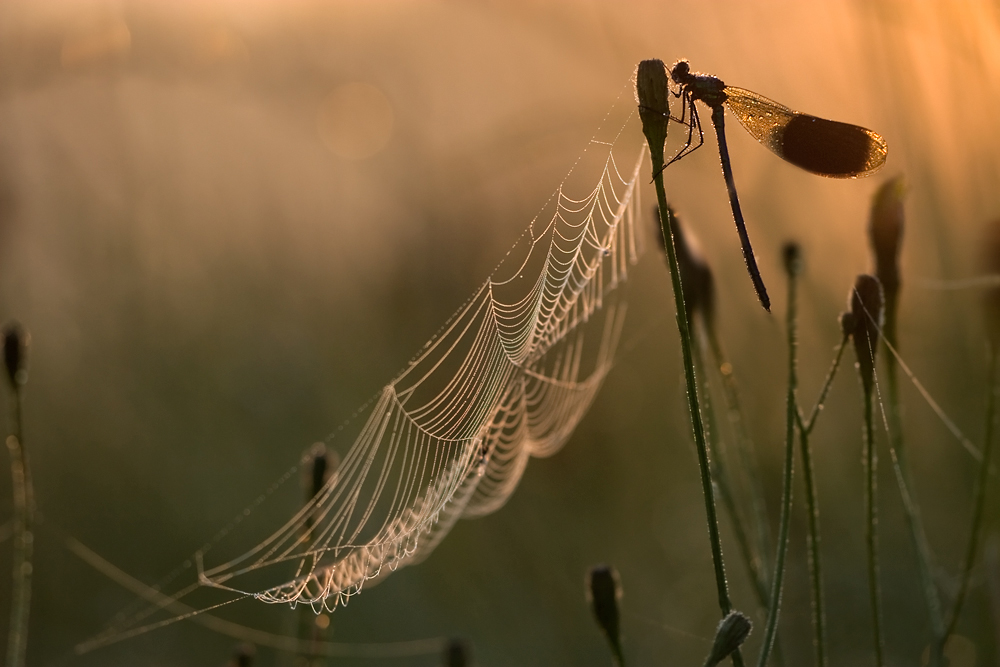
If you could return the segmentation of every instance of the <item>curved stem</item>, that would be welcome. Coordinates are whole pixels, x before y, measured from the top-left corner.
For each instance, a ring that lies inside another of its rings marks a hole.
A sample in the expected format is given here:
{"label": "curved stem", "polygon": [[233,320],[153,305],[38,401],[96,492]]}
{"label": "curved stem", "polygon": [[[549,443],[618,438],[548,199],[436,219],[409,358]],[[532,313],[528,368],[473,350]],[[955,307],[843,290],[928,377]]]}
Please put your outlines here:
{"label": "curved stem", "polygon": [[817,667],[826,667],[827,661],[825,646],[826,633],[825,628],[825,605],[822,576],[820,545],[819,512],[818,498],[815,486],[813,464],[808,432],[800,429],[800,445],[803,464],[803,472],[806,495],[808,526],[808,537],[807,542],[809,571],[811,583],[814,636],[814,645]]}
{"label": "curved stem", "polygon": [[933,574],[933,559],[921,516],[920,508],[915,493],[915,487],[907,458],[902,426],[902,416],[895,358],[891,352],[896,348],[895,327],[887,317],[885,342],[889,352],[886,357],[890,430],[890,453],[894,474],[901,499],[910,539],[917,558],[918,570],[933,637],[931,644],[930,665],[936,667],[944,664],[943,651],[945,632],[941,602]]}
{"label": "curved stem", "polygon": [[970,534],[965,553],[959,589],[948,615],[941,641],[942,648],[948,637],[954,632],[966,595],[982,528],[986,494],[989,475],[997,394],[1000,387],[997,374],[998,360],[998,350],[996,346],[991,346],[990,355],[986,416],[982,454],[974,495],[974,506]]}
{"label": "curved stem", "polygon": [[[730,518],[741,556],[752,580],[753,588],[760,606],[765,609],[769,607],[769,596],[762,558],[755,552],[746,528],[746,521],[737,503],[733,484],[718,438],[719,429],[711,396],[711,387],[706,379],[702,384],[703,392],[702,408],[706,419],[708,435],[707,439],[711,458],[713,478],[716,482],[722,504]],[[693,349],[695,357],[696,373],[706,374],[700,345],[695,345]]]}
{"label": "curved stem", "polygon": [[[655,140],[650,142],[652,168],[658,200],[661,225],[670,271],[676,311],[676,319],[680,337],[689,410],[698,457],[717,592],[718,604],[724,618],[732,609],[725,572],[720,534],[710,468],[710,461],[699,402],[698,390],[693,360],[691,331],[686,306],[684,302],[674,238],[668,218],[669,214],[662,176],[663,160],[662,147],[656,148]],[[742,653],[738,650],[733,652],[732,659],[735,667],[743,667]]]}
{"label": "curved stem", "polygon": [[877,467],[877,457],[874,438],[873,397],[870,387],[865,387],[865,437],[866,485],[865,497],[866,513],[866,537],[869,590],[875,646],[876,667],[884,667],[884,643],[882,631],[882,622],[880,590],[878,552],[876,479]]}
{"label": "curved stem", "polygon": [[[732,368],[713,328],[706,331],[716,368],[721,376],[729,419],[734,425],[739,460],[749,493],[756,549],[765,590],[766,591],[766,574],[770,566],[771,531],[758,461],[753,441],[748,432],[737,383]],[[762,606],[769,606],[765,601]]]}
{"label": "curved stem", "polygon": [[766,666],[775,639],[780,614],[783,580],[788,543],[793,494],[792,487],[794,464],[794,436],[798,412],[797,399],[797,334],[796,289],[797,281],[795,275],[791,274],[789,278],[788,295],[787,330],[789,354],[788,388],[786,402],[786,440],[782,495],[778,542],[775,554],[774,572],[771,579],[770,605],[758,667]]}
{"label": "curved stem", "polygon": [[25,663],[30,608],[33,540],[32,527],[34,504],[33,492],[27,458],[23,443],[21,401],[20,388],[15,386],[13,396],[13,429],[6,442],[11,460],[12,485],[14,509],[13,554],[13,584],[7,654],[7,667],[22,667]]}

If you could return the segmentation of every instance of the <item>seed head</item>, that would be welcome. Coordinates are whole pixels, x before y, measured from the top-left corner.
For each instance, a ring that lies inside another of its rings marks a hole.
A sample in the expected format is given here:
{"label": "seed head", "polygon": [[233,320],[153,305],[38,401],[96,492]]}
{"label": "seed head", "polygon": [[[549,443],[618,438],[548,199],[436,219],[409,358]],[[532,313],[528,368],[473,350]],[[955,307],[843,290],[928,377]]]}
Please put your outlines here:
{"label": "seed head", "polygon": [[662,162],[664,145],[666,140],[669,117],[669,90],[666,68],[661,59],[642,60],[638,66],[636,74],[636,95],[644,131],[655,163],[658,159]]}
{"label": "seed head", "polygon": [[588,597],[598,624],[603,631],[611,647],[613,653],[619,665],[623,665],[623,657],[620,640],[620,631],[618,601],[622,594],[619,578],[617,572],[612,566],[604,565],[593,566],[589,573],[587,591]]}
{"label": "seed head", "polygon": [[30,337],[16,320],[5,325],[3,329],[4,347],[4,361],[8,378],[12,388],[16,389],[26,383],[27,379],[26,361],[27,351],[30,341]]}
{"label": "seed head", "polygon": [[876,276],[880,281],[887,299],[898,290],[900,281],[899,258],[905,218],[903,205],[906,189],[904,177],[900,175],[884,183],[875,194],[872,205],[869,229],[870,239],[875,258]]}
{"label": "seed head", "polygon": [[328,453],[325,444],[317,441],[308,451],[306,455],[306,466],[304,470],[305,474],[303,481],[307,501],[312,499],[322,490],[336,466],[336,461],[331,462],[331,458],[336,458],[336,452]]}
{"label": "seed head", "polygon": [[704,663],[705,667],[715,667],[740,647],[752,630],[752,624],[748,617],[738,611],[733,610],[720,623],[717,629],[711,652]]}
{"label": "seed head", "polygon": [[787,241],[782,248],[782,257],[785,270],[789,277],[796,277],[801,273],[802,267],[802,255],[801,248],[796,241]]}
{"label": "seed head", "polygon": [[[696,238],[683,226],[678,216],[668,204],[670,227],[674,238],[679,270],[681,275],[682,291],[688,314],[689,320],[694,320],[696,314],[700,314],[707,330],[711,334],[714,327],[715,307],[714,282],[712,271],[703,256]],[[654,217],[657,222],[657,238],[665,253],[665,240],[659,227],[660,221],[658,206],[653,208]]]}
{"label": "seed head", "polygon": [[869,234],[875,260],[875,274],[882,285],[885,301],[886,336],[890,343],[895,344],[895,327],[898,298],[901,285],[899,259],[905,219],[904,200],[906,189],[904,177],[900,175],[884,183],[876,193],[872,204]]}
{"label": "seed head", "polygon": [[879,331],[883,325],[884,307],[884,299],[881,285],[876,277],[863,274],[858,276],[849,297],[849,306],[851,310],[852,337],[853,337],[859,370],[865,391],[870,392],[873,386],[876,354],[879,340]]}

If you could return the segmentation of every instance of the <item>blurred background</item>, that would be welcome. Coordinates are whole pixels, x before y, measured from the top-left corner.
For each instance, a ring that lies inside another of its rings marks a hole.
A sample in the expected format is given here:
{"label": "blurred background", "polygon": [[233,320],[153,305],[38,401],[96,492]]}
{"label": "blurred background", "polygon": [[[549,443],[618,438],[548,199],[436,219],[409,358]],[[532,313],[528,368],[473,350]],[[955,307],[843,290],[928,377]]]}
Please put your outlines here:
{"label": "blurred background", "polygon": [[[817,178],[781,162],[730,121],[730,149],[751,236],[775,305],[770,317],[757,305],[739,253],[713,141],[667,171],[667,191],[717,275],[720,331],[740,383],[775,523],[780,484],[785,372],[781,243],[798,239],[807,268],[801,290],[801,401],[811,406],[840,336],[836,320],[855,275],[872,269],[864,235],[872,193],[889,177],[904,173],[909,185],[899,334],[903,358],[972,441],[982,438],[986,351],[979,292],[933,290],[934,280],[978,276],[983,230],[1000,212],[1000,123],[1000,7],[986,0],[694,2],[656,1],[200,1],[9,0],[0,5],[0,319],[19,319],[32,333],[25,430],[40,512],[28,654],[29,665],[223,665],[236,641],[189,623],[176,624],[82,656],[72,651],[134,598],[65,549],[70,535],[141,581],[154,583],[188,557],[388,382],[483,281],[564,177],[616,100],[629,107],[633,68],[642,58],[690,59],[693,67],[813,114],[874,128],[889,142],[889,162],[877,176],[856,182]],[[633,664],[701,664],[718,619],[697,463],[690,439],[668,276],[654,244],[629,278],[629,320],[617,366],[566,449],[551,459],[533,461],[510,503],[492,516],[459,524],[426,563],[400,571],[331,616],[328,640],[349,643],[464,636],[482,665],[607,665],[611,660],[584,598],[584,574],[593,563],[613,563],[622,576],[624,651]],[[813,439],[820,495],[832,664],[865,664],[871,656],[863,539],[861,394],[850,350]],[[954,580],[968,528],[975,465],[913,388],[905,385],[905,422],[928,532],[946,581]],[[886,633],[891,664],[920,664],[928,625],[882,433],[881,489]],[[812,654],[802,492],[798,484],[781,638],[787,664],[810,664]],[[996,664],[998,639],[982,567],[961,621],[963,666]],[[274,633],[294,633],[294,612],[246,600],[223,611],[227,618]],[[727,524],[723,526],[735,606],[762,622]],[[298,508],[302,492],[293,478],[252,516],[274,527]],[[12,515],[9,474],[0,475],[0,526]],[[288,656],[260,648],[259,665],[293,665]],[[379,664],[436,665],[439,656],[376,660]],[[9,569],[9,539],[0,544],[0,572]],[[640,146],[634,123],[618,145]],[[0,577],[0,601],[9,600],[10,577]],[[995,498],[987,535],[997,530]],[[654,200],[642,171],[645,203]]]}

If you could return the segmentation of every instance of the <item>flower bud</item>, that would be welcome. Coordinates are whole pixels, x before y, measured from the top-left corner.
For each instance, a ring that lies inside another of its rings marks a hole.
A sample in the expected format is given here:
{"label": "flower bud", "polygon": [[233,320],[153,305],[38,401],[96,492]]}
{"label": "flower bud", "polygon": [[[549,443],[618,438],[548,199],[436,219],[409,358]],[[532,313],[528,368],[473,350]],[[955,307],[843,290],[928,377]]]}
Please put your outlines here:
{"label": "flower bud", "polygon": [[802,267],[802,255],[801,248],[796,241],[790,241],[783,244],[782,253],[783,263],[785,270],[789,277],[796,277],[801,273]]}
{"label": "flower bud", "polygon": [[752,624],[748,617],[738,611],[733,610],[720,623],[717,629],[711,652],[704,663],[704,667],[715,667],[740,647],[752,630]]}
{"label": "flower bud", "polygon": [[894,299],[900,285],[899,257],[905,219],[903,202],[906,190],[904,177],[898,176],[883,184],[876,193],[872,205],[869,229],[870,240],[875,257],[876,276],[881,283],[887,303]]}
{"label": "flower bud", "polygon": [[3,328],[4,348],[4,359],[8,380],[15,389],[27,382],[27,371],[25,367],[28,346],[30,341],[30,337],[17,322],[9,322]]}
{"label": "flower bud", "polygon": [[669,99],[670,95],[666,68],[661,59],[642,60],[638,66],[636,74],[636,93],[643,130],[648,142],[654,163],[662,162],[669,121]]}
{"label": "flower bud", "polygon": [[873,389],[875,362],[879,339],[879,332],[882,326],[884,311],[884,299],[881,285],[876,277],[863,274],[858,276],[849,298],[853,328],[852,334],[860,373],[864,389],[868,393]]}
{"label": "flower bud", "polygon": [[899,264],[899,258],[905,218],[903,204],[906,190],[904,178],[898,175],[881,186],[873,199],[869,229],[870,239],[875,258],[875,274],[882,285],[885,304],[885,323],[884,332],[889,343],[896,345],[895,331],[897,306],[901,283]]}
{"label": "flower bud", "polygon": [[[689,321],[694,321],[694,316],[700,312],[706,329],[711,333],[714,326],[715,308],[714,280],[712,272],[702,254],[697,240],[682,224],[678,216],[668,204],[669,222],[674,239],[681,280],[683,297],[685,302]],[[657,237],[663,250],[665,241],[662,232],[658,230]],[[654,216],[659,224],[660,219],[658,207],[654,207]]]}
{"label": "flower bud", "polygon": [[589,573],[587,592],[597,622],[603,631],[611,647],[613,653],[619,665],[623,664],[623,657],[620,640],[620,630],[618,602],[621,596],[621,588],[618,575],[613,566],[603,565],[593,566]]}

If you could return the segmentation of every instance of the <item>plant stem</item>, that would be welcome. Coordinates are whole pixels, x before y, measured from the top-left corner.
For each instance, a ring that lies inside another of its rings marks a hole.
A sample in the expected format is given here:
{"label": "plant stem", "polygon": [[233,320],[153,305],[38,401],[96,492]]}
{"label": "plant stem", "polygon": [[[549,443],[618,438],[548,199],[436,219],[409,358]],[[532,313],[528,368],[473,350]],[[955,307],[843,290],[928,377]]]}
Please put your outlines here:
{"label": "plant stem", "polygon": [[[665,66],[661,60],[643,60],[637,69],[636,90],[639,103],[639,114],[650,151],[651,166],[657,195],[662,233],[670,270],[678,330],[680,338],[690,416],[697,451],[706,512],[706,517],[716,581],[718,602],[724,619],[732,609],[726,578],[710,468],[710,462],[699,403],[698,391],[693,360],[691,330],[682,288],[675,243],[663,182],[664,150],[670,118],[669,107],[670,92]],[[734,667],[743,667],[742,654],[738,648],[731,653]]]}
{"label": "plant stem", "polygon": [[865,404],[864,409],[865,431],[866,489],[865,494],[866,516],[866,536],[869,589],[875,646],[876,667],[884,667],[884,642],[882,632],[882,622],[880,590],[878,552],[876,479],[877,467],[877,458],[874,437],[873,400],[871,388],[865,385],[864,396]]}
{"label": "plant stem", "polygon": [[[739,511],[734,492],[732,481],[718,442],[718,425],[711,396],[711,387],[706,379],[702,384],[703,393],[702,408],[707,424],[709,453],[711,457],[713,479],[716,481],[720,498],[725,509],[730,518],[744,564],[748,570],[759,605],[765,609],[769,607],[769,595],[761,557],[755,552],[748,535],[743,514]],[[695,345],[694,350],[696,372],[706,376],[700,345]]]}
{"label": "plant stem", "polygon": [[709,344],[718,370],[722,378],[722,384],[730,421],[735,425],[738,455],[748,486],[753,522],[755,530],[757,555],[760,561],[759,568],[764,574],[766,591],[766,573],[770,566],[770,557],[771,531],[758,462],[754,449],[753,441],[747,430],[738,388],[732,368],[726,357],[724,350],[713,329],[708,332]]}
{"label": "plant stem", "polygon": [[21,399],[20,387],[15,386],[12,399],[13,429],[6,441],[11,461],[12,486],[14,510],[13,551],[13,584],[6,667],[24,667],[26,654],[29,612],[30,608],[33,540],[32,529],[34,506],[33,489],[26,454],[23,443]]}
{"label": "plant stem", "polygon": [[940,650],[943,651],[944,645],[950,635],[954,632],[966,595],[982,528],[986,494],[989,475],[997,394],[1000,389],[1000,379],[997,374],[999,352],[997,346],[991,345],[990,356],[986,416],[982,454],[974,494],[974,506],[969,538],[964,559],[959,589],[948,615],[940,641]]}
{"label": "plant stem", "polygon": [[808,537],[807,541],[809,573],[811,581],[813,626],[814,630],[814,647],[817,667],[826,667],[827,661],[825,647],[825,605],[822,578],[819,520],[819,508],[814,479],[814,470],[808,432],[800,429],[800,442],[806,498],[808,525]]}
{"label": "plant stem", "polygon": [[849,337],[844,335],[836,349],[835,356],[824,382],[817,400],[807,420],[803,420],[801,412],[796,413],[800,435],[800,443],[803,465],[808,521],[808,537],[807,541],[809,569],[811,584],[813,624],[814,630],[814,647],[817,667],[826,667],[827,662],[826,647],[825,603],[822,579],[818,496],[815,483],[811,448],[809,438],[835,377]]}
{"label": "plant stem", "polygon": [[887,348],[886,358],[890,430],[890,453],[897,486],[900,492],[905,517],[912,545],[917,556],[918,570],[933,637],[930,663],[932,667],[938,667],[944,664],[942,649],[946,633],[944,627],[942,605],[933,575],[933,561],[929,544],[924,527],[906,452],[902,428],[902,417],[895,358],[891,352],[898,346],[895,337],[895,327],[888,320],[885,328]]}
{"label": "plant stem", "polygon": [[816,403],[810,413],[808,420],[802,421],[801,413],[798,417],[800,429],[807,434],[811,433],[815,424],[817,418],[822,409],[840,364],[844,350],[849,340],[849,336],[844,335],[836,350],[834,359],[828,372]]}
{"label": "plant stem", "polygon": [[789,536],[793,493],[792,487],[794,464],[794,451],[796,419],[798,414],[797,395],[797,320],[796,295],[797,279],[794,272],[790,272],[788,286],[787,328],[789,363],[788,387],[786,401],[786,442],[778,542],[775,554],[774,570],[771,579],[770,605],[758,667],[762,667],[766,665],[775,640],[780,613],[783,581]]}
{"label": "plant stem", "polygon": [[[708,452],[701,412],[693,359],[691,333],[686,307],[684,302],[674,240],[668,218],[669,214],[662,177],[663,161],[663,149],[655,147],[655,141],[650,141],[652,169],[658,200],[662,231],[666,248],[675,303],[677,325],[680,337],[689,410],[698,457],[717,591],[718,602],[723,618],[732,610],[727,584]],[[741,652],[737,649],[732,655],[734,666],[741,667],[743,663]]]}

